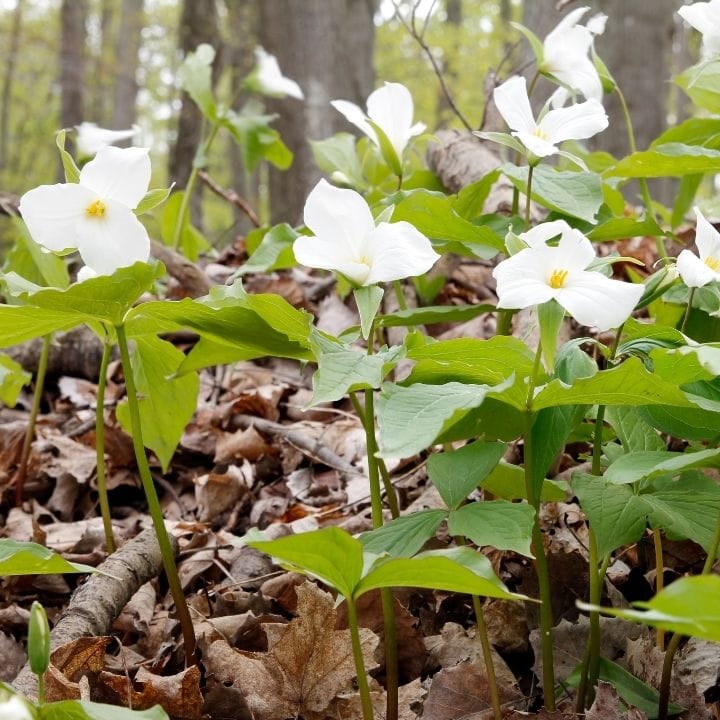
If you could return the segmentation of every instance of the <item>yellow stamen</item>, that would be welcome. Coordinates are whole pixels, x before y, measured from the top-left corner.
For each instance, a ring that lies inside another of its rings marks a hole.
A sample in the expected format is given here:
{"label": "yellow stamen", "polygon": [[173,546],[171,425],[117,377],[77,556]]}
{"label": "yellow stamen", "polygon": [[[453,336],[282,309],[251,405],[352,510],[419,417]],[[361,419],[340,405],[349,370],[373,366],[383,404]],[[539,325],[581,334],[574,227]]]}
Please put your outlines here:
{"label": "yellow stamen", "polygon": [[103,218],[105,214],[106,210],[106,205],[99,199],[94,201],[86,208],[85,212],[88,217],[97,218]]}
{"label": "yellow stamen", "polygon": [[542,140],[547,141],[549,137],[547,133],[538,127],[536,127],[532,134]]}
{"label": "yellow stamen", "polygon": [[569,270],[553,270],[553,271],[549,279],[549,284],[551,288],[556,289],[562,288],[564,285],[568,275]]}
{"label": "yellow stamen", "polygon": [[704,262],[712,271],[717,272],[720,267],[720,259],[713,256],[708,256]]}

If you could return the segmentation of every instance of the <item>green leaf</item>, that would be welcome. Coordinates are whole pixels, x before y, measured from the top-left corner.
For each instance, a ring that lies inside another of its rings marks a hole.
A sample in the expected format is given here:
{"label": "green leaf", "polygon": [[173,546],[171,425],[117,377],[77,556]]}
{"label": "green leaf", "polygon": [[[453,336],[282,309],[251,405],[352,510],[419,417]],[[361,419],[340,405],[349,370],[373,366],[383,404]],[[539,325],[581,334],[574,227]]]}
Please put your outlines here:
{"label": "green leaf", "polygon": [[711,449],[697,452],[680,453],[663,451],[653,451],[633,452],[623,455],[610,465],[605,474],[606,480],[614,484],[626,484],[667,474],[676,475],[685,470],[696,468],[720,466],[720,449]]}
{"label": "green leaf", "polygon": [[720,59],[715,57],[689,68],[675,78],[675,82],[679,85],[697,106],[713,113],[720,113]]}
{"label": "green leaf", "polygon": [[405,327],[423,325],[429,325],[441,323],[456,323],[465,322],[482,314],[496,311],[495,305],[479,304],[477,305],[462,305],[458,306],[442,305],[400,310],[388,315],[380,315],[375,318],[376,327]]}
{"label": "green leaf", "polygon": [[134,210],[134,213],[139,216],[152,210],[167,200],[173,188],[160,188],[148,191]]}
{"label": "green leaf", "polygon": [[681,143],[687,145],[698,145],[715,149],[720,149],[720,119],[712,118],[690,118],[666,130],[651,143],[651,148],[669,143]]}
{"label": "green leaf", "polygon": [[0,347],[8,347],[58,331],[67,330],[83,323],[83,316],[77,313],[53,312],[42,308],[30,306],[13,306],[0,304]]}
{"label": "green leaf", "polygon": [[654,371],[664,378],[673,381],[679,385],[683,385],[703,380],[713,380],[720,375],[720,347],[708,345],[686,346],[676,348],[651,350],[650,355]]}
{"label": "green leaf", "polygon": [[[509,500],[528,499],[525,486],[525,475],[524,468],[501,461],[483,482],[482,487],[497,497]],[[540,498],[541,502],[555,502],[565,500],[567,483],[544,479]]]}
{"label": "green leaf", "polygon": [[645,420],[637,409],[631,406],[618,406],[606,408],[606,418],[617,434],[626,453],[645,451],[662,451],[666,449],[665,443],[654,428]]}
{"label": "green leaf", "polygon": [[386,553],[394,557],[412,557],[423,547],[428,540],[435,536],[436,531],[448,514],[446,510],[425,510],[396,518],[381,527],[362,534],[360,540],[365,551],[378,555]]}
{"label": "green leaf", "polygon": [[455,243],[461,247],[459,249],[481,258],[490,259],[504,249],[504,243],[493,231],[486,227],[473,224],[462,218],[454,209],[450,198],[441,194],[421,189],[411,192],[394,207],[393,222],[404,221],[409,222],[430,239],[436,241],[436,250],[439,244]]}
{"label": "green leaf", "polygon": [[604,173],[605,177],[626,177],[630,178],[665,177],[680,177],[700,173],[716,172],[720,162],[720,151],[698,146],[685,145],[681,143],[667,143],[646,151],[636,152],[625,158]]}
{"label": "green leaf", "polygon": [[639,610],[592,606],[584,603],[577,603],[581,609],[599,611],[605,614],[660,628],[664,630],[720,643],[720,604],[716,601],[720,594],[720,576],[710,574],[692,577],[680,578],[665,588],[649,601],[633,603]]}
{"label": "green leaf", "polygon": [[458,450],[432,455],[428,460],[427,468],[430,479],[449,508],[456,509],[463,503],[471,492],[477,488],[496,466],[501,459],[506,449],[506,444],[498,442],[486,442],[478,441],[467,445]]}
{"label": "green leaf", "polygon": [[241,276],[248,273],[269,272],[274,270],[294,267],[296,263],[293,251],[293,242],[301,235],[288,224],[284,223],[268,229],[253,230],[251,234],[262,233],[262,238],[258,246],[252,253],[248,261],[235,272],[234,276]]}
{"label": "green leaf", "polygon": [[364,177],[356,149],[356,138],[349,133],[342,132],[334,135],[324,140],[317,141],[309,140],[315,162],[320,170],[330,176],[340,173],[345,177],[350,185],[357,189],[362,189],[367,183]]}
{"label": "green leaf", "polygon": [[625,239],[638,236],[648,236],[657,237],[665,234],[653,218],[646,218],[640,219],[620,217],[620,218],[613,217],[599,224],[586,235],[591,241],[598,242],[602,242]]}
{"label": "green leaf", "polygon": [[500,170],[493,170],[485,175],[480,179],[464,187],[460,190],[455,198],[451,200],[452,209],[462,218],[469,221],[472,221],[482,215],[485,203],[493,186],[500,176]]}
{"label": "green leaf", "polygon": [[480,138],[491,142],[496,143],[514,150],[523,157],[527,156],[528,152],[527,148],[518,140],[509,133],[497,132],[474,131],[473,134]]}
{"label": "green leaf", "polygon": [[671,223],[672,229],[676,228],[681,224],[692,205],[703,179],[704,175],[699,173],[692,175],[687,175],[681,178],[672,210]]}
{"label": "green leaf", "polygon": [[19,394],[23,387],[29,383],[32,377],[30,373],[24,371],[21,365],[5,355],[0,354],[0,402],[9,407],[14,407]]}
{"label": "green leaf", "polygon": [[332,527],[310,532],[287,536],[271,541],[252,541],[247,544],[270,555],[284,566],[301,573],[312,576],[338,591],[345,597],[352,597],[363,571],[363,545],[346,532],[338,528]]}
{"label": "green leaf", "polygon": [[378,400],[377,411],[380,427],[381,457],[409,457],[428,447],[442,431],[457,421],[463,412],[481,405],[488,393],[498,393],[505,389],[506,382],[495,386],[451,382],[439,385],[414,384],[408,387],[386,384]]}
{"label": "green leaf", "polygon": [[581,507],[587,516],[596,535],[599,555],[603,556],[624,545],[634,543],[642,537],[646,527],[646,519],[650,508],[642,497],[635,495],[631,487],[627,485],[614,485],[605,481],[603,477],[579,473],[574,476],[572,484],[573,490],[579,499]]}
{"label": "green leaf", "polygon": [[49,549],[32,542],[22,542],[10,539],[0,539],[0,576],[48,574],[95,573],[96,569],[87,565],[69,562]]}
{"label": "green leaf", "polygon": [[63,129],[56,134],[56,144],[60,154],[67,184],[68,183],[79,183],[80,171],[71,155],[67,151],[65,148],[65,144],[67,131]]}
{"label": "green leaf", "polygon": [[40,720],[168,720],[168,716],[161,706],[157,705],[145,710],[133,710],[115,705],[103,704],[85,700],[66,700],[42,705],[37,708]]}
{"label": "green leaf", "polygon": [[544,51],[543,45],[539,38],[527,27],[517,22],[511,22],[510,24],[514,29],[519,31],[528,41],[534,54],[536,63],[538,67],[542,66]]}
{"label": "green leaf", "polygon": [[[564,215],[581,219],[596,225],[596,215],[603,201],[602,184],[600,176],[592,172],[574,172],[558,171],[548,166],[539,165],[534,168],[531,194],[532,198],[549,209],[558,211]],[[507,163],[501,169],[516,188],[523,192],[527,192],[528,166],[518,167]]]}
{"label": "green leaf", "polygon": [[556,301],[552,299],[547,302],[541,304],[537,306],[538,323],[540,330],[540,338],[542,349],[542,353],[547,367],[553,367],[555,363],[555,355],[557,346],[559,330],[565,315],[565,309]]}
{"label": "green leaf", "polygon": [[639,415],[648,423],[662,432],[668,433],[676,437],[691,440],[710,440],[720,437],[720,413],[698,408],[687,408],[658,405],[638,408]]}
{"label": "green leaf", "polygon": [[[169,246],[173,245],[182,202],[184,195],[184,191],[180,190],[172,193],[169,197],[163,209],[160,222],[160,232],[163,242]],[[188,213],[185,217],[181,231],[178,247],[187,258],[194,262],[198,259],[200,254],[211,246],[201,232],[191,224]]]}
{"label": "green leaf", "polygon": [[178,71],[178,78],[182,87],[192,98],[206,118],[213,122],[217,120],[217,110],[212,88],[212,65],[215,58],[215,50],[207,42],[198,46],[195,51],[188,54],[183,61]]}
{"label": "green leaf", "polygon": [[492,500],[494,501],[473,502],[451,512],[448,517],[448,532],[454,536],[460,535],[468,538],[479,547],[491,546],[499,550],[513,550],[528,557],[533,557],[531,549],[531,538],[534,521],[534,509],[526,503],[514,503],[503,500]]}
{"label": "green leaf", "polygon": [[383,158],[394,174],[398,177],[402,177],[403,173],[402,164],[402,159],[397,153],[389,138],[381,126],[374,122],[370,119],[366,117],[366,121],[373,130],[378,141],[380,151]]}
{"label": "green leaf", "polygon": [[377,285],[358,287],[354,289],[353,293],[359,313],[361,322],[361,330],[363,338],[368,339],[384,293],[383,289]]}
{"label": "green leaf", "polygon": [[[185,429],[195,411],[199,386],[199,377],[195,372],[177,376],[173,375],[185,358],[184,354],[170,343],[153,336],[144,336],[136,340],[136,348],[131,361],[138,393],[143,439],[145,446],[155,452],[161,464],[163,472],[167,472],[170,462]],[[132,435],[132,427],[127,400],[117,406],[117,418],[127,433]]]}
{"label": "green leaf", "polygon": [[379,559],[356,587],[354,595],[358,597],[370,590],[387,587],[409,587],[433,589],[506,599],[527,599],[523,596],[510,592],[495,574],[489,560],[479,553],[469,548],[455,548],[450,550],[440,551],[429,551],[410,558]]}

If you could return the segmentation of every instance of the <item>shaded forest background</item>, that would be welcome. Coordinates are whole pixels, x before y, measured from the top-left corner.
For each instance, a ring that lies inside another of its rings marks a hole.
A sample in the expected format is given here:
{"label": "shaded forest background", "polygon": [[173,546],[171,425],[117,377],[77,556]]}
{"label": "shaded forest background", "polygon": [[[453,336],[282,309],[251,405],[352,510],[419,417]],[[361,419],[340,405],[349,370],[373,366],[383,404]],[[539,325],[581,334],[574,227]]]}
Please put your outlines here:
{"label": "shaded forest background", "polygon": [[[431,64],[430,55],[441,72],[458,109],[473,127],[480,127],[494,79],[532,70],[528,47],[510,21],[522,21],[543,37],[567,11],[585,4],[610,16],[605,33],[596,47],[625,92],[636,127],[639,148],[643,148],[669,124],[683,118],[689,109],[669,79],[698,57],[698,41],[675,14],[683,0],[593,0],[587,3],[550,0],[269,0],[0,0],[0,191],[19,194],[32,187],[59,179],[60,170],[52,136],[58,129],[89,121],[115,130],[139,124],[138,144],[152,148],[155,188],[173,182],[182,188],[188,176],[201,132],[201,115],[178,89],[176,71],[185,54],[204,41],[218,49],[214,75],[218,96],[239,107],[247,100],[240,84],[254,64],[253,50],[258,43],[277,56],[284,73],[301,84],[306,100],[267,101],[267,110],[278,114],[275,126],[296,157],[292,169],[282,174],[263,167],[253,175],[246,172],[232,140],[218,141],[209,160],[210,173],[221,186],[234,188],[274,220],[297,222],[306,193],[319,177],[307,139],[322,139],[340,131],[353,130],[328,102],[339,97],[363,105],[368,94],[383,80],[406,83],[416,100],[416,118],[431,128],[463,126],[450,107]],[[246,229],[226,203],[199,186],[193,209],[194,219],[218,248]],[[619,155],[627,152],[625,133],[609,131],[598,137],[597,147]],[[423,44],[407,30],[415,7],[416,30]],[[612,116],[618,112],[611,97],[606,104]]]}

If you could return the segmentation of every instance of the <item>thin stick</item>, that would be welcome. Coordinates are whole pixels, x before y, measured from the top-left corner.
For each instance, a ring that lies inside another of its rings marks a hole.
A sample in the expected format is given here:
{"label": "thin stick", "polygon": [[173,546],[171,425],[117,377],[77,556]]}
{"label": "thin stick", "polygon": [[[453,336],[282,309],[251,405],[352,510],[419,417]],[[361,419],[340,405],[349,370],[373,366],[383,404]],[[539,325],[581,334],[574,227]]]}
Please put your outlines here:
{"label": "thin stick", "polygon": [[204,170],[199,170],[198,175],[199,179],[213,192],[242,211],[248,218],[255,227],[260,227],[261,223],[259,218],[247,200],[241,196],[233,189],[224,189]]}

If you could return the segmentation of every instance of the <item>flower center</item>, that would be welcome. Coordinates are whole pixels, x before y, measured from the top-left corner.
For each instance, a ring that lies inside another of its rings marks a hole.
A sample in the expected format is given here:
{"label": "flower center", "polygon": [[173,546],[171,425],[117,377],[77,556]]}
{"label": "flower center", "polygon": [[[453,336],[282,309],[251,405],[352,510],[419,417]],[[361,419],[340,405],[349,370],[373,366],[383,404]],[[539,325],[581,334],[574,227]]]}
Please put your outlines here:
{"label": "flower center", "polygon": [[534,131],[533,130],[533,135],[544,141],[546,141],[549,139],[549,135],[539,127],[536,127]]}
{"label": "flower center", "polygon": [[712,271],[717,272],[720,267],[720,258],[712,256],[708,256],[704,262]]}
{"label": "flower center", "polygon": [[106,207],[105,203],[101,199],[97,199],[88,206],[85,211],[86,216],[93,218],[103,218],[106,212]]}
{"label": "flower center", "polygon": [[558,289],[563,287],[567,278],[569,271],[567,270],[559,270],[555,269],[551,274],[549,279],[549,283],[550,287],[554,289]]}

